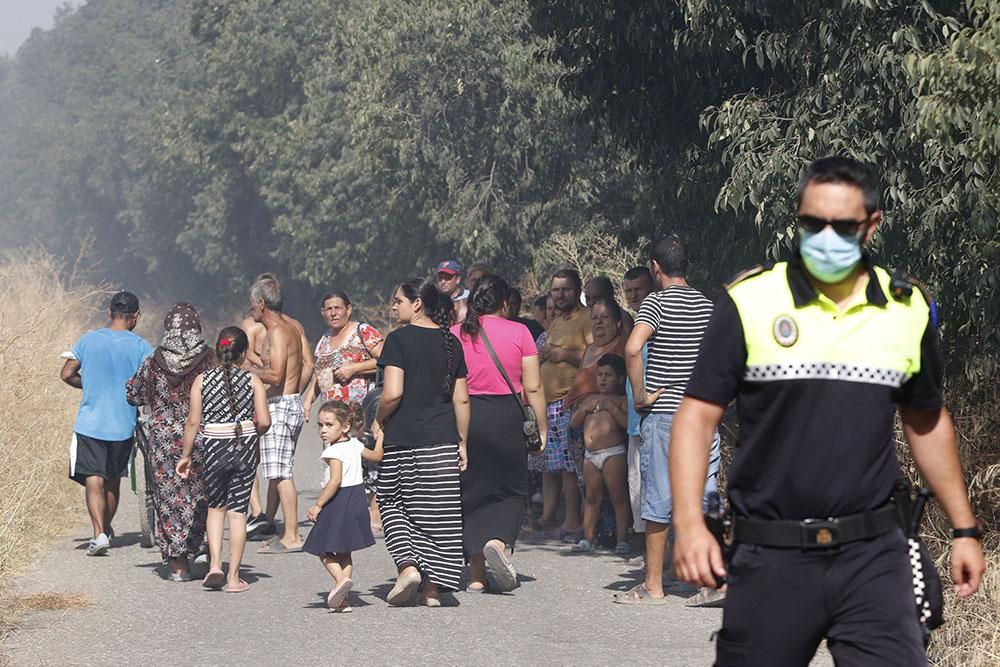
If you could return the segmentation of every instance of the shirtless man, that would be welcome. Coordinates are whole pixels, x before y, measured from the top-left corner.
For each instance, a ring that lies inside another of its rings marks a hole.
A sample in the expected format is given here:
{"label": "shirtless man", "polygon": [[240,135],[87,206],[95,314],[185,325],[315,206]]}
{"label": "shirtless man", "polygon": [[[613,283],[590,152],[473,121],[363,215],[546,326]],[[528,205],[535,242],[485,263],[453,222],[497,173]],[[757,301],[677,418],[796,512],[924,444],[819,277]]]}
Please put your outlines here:
{"label": "shirtless man", "polygon": [[281,313],[282,299],[279,284],[270,278],[253,283],[250,292],[249,306],[251,318],[265,327],[265,334],[260,355],[261,364],[251,364],[250,370],[262,380],[267,387],[268,402],[272,423],[271,429],[260,439],[260,461],[268,487],[266,514],[268,522],[273,522],[280,502],[284,523],[283,534],[260,549],[259,553],[284,553],[301,550],[303,542],[298,530],[297,513],[297,493],[292,477],[293,461],[296,444],[304,422],[304,410],[300,393],[303,371],[303,351],[299,332]]}
{"label": "shirtless man", "polygon": [[597,385],[599,393],[591,395],[580,403],[570,420],[571,428],[584,428],[584,478],[586,489],[583,519],[584,538],[570,549],[572,553],[586,553],[593,550],[596,530],[605,489],[609,495],[615,512],[617,537],[616,554],[625,555],[629,552],[626,536],[630,518],[630,509],[627,483],[626,452],[628,414],[625,402],[624,389],[626,374],[624,358],[613,354],[604,354],[597,363]]}
{"label": "shirtless man", "polygon": [[[274,527],[265,514],[260,500],[258,479],[255,477],[252,485],[249,508],[250,512],[247,523],[247,533],[250,538],[260,535],[269,535],[274,533]],[[265,326],[251,317],[246,317],[241,326],[247,335],[249,344],[246,359],[251,365],[264,366],[262,355],[266,334]],[[307,387],[313,373],[314,363],[312,348],[299,321],[279,310],[281,317],[298,331],[302,347],[302,381],[300,385],[300,393]],[[256,281],[271,280],[277,284],[280,291],[280,282],[275,274],[266,272],[257,276]],[[304,419],[308,422],[308,413]]]}

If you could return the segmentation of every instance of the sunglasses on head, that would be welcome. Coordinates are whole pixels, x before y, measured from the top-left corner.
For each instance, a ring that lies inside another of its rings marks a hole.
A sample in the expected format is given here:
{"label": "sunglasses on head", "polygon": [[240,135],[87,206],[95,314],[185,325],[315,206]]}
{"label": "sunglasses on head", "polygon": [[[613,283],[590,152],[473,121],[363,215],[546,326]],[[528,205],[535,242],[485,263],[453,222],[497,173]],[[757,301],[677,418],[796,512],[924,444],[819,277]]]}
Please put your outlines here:
{"label": "sunglasses on head", "polygon": [[819,233],[828,225],[832,227],[837,234],[841,236],[856,236],[860,227],[868,221],[866,220],[829,220],[807,215],[799,215],[797,219],[799,227],[807,231],[814,233]]}

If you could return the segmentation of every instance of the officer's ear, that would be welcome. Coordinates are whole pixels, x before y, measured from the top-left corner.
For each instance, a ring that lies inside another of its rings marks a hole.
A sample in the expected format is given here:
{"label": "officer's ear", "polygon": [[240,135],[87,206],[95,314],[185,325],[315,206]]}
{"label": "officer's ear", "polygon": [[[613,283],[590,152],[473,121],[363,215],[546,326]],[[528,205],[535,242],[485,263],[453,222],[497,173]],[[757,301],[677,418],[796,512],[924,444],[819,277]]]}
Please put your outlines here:
{"label": "officer's ear", "polygon": [[869,216],[868,223],[864,236],[862,240],[862,245],[866,245],[871,242],[881,221],[881,210],[876,210]]}

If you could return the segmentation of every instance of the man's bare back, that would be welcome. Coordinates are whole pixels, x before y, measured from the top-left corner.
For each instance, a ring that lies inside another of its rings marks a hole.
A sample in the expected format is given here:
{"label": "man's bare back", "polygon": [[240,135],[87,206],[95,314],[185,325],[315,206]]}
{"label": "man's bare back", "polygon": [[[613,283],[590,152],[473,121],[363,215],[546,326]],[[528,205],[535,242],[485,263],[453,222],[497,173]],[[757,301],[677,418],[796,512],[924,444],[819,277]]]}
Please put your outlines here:
{"label": "man's bare back", "polygon": [[261,375],[267,386],[268,397],[300,393],[300,387],[303,363],[302,347],[299,334],[295,327],[282,317],[274,320],[270,325],[264,324],[266,330],[260,352],[261,368],[271,372]]}

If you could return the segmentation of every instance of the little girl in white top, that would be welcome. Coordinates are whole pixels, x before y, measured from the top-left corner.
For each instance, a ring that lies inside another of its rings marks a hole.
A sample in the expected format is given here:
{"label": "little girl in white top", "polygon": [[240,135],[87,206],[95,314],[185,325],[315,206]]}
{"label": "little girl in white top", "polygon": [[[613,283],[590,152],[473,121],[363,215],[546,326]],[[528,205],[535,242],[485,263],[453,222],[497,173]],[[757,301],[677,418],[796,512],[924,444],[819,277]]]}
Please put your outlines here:
{"label": "little girl in white top", "polygon": [[305,541],[303,550],[318,556],[335,581],[335,585],[328,595],[327,606],[339,612],[351,612],[347,597],[354,583],[351,578],[353,571],[352,552],[372,546],[375,542],[371,529],[368,505],[363,483],[362,459],[378,463],[383,457],[382,437],[377,438],[375,450],[368,450],[359,440],[349,435],[360,419],[360,413],[341,401],[328,401],[320,407],[317,420],[321,438],[325,446],[321,456],[328,466],[324,476],[324,487],[316,503],[308,508],[307,515],[315,524]]}

